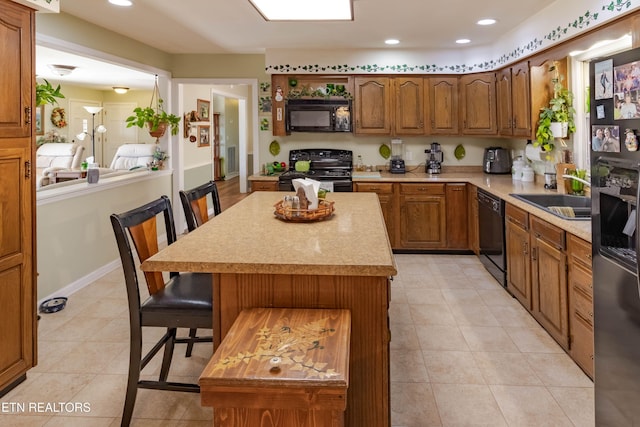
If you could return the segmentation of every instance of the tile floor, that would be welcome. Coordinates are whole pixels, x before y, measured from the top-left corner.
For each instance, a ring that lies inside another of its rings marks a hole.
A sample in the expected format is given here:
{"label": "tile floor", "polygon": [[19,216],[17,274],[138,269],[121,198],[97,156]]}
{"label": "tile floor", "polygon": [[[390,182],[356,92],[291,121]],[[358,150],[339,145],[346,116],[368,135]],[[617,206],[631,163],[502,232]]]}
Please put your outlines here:
{"label": "tile floor", "polygon": [[[421,255],[396,255],[399,273],[392,283],[391,322],[391,390],[392,426],[397,427],[458,426],[593,426],[593,384],[588,378],[515,300],[508,295],[483,268],[475,256]],[[0,399],[0,426],[120,426],[128,360],[128,315],[122,272],[118,269],[71,296],[64,311],[43,316],[39,323],[39,365],[28,372],[28,380]],[[198,394],[139,390],[132,426],[190,427],[211,426],[211,409],[200,407]],[[190,359],[182,357],[184,346],[177,347],[169,379],[195,381],[211,355],[211,346],[199,343]],[[60,411],[61,407],[43,405],[70,402],[81,405],[77,410]],[[144,371],[149,374],[159,372],[159,363],[155,360]]]}

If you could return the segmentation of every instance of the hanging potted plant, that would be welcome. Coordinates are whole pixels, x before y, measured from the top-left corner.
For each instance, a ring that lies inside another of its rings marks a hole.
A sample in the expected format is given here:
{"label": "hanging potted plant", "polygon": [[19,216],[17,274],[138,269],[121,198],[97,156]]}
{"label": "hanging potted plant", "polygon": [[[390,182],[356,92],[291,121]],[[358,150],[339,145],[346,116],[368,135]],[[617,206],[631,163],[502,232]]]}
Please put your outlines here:
{"label": "hanging potted plant", "polygon": [[180,117],[175,115],[166,113],[163,106],[163,100],[160,96],[159,91],[157,74],[150,104],[147,108],[138,107],[134,109],[134,115],[130,116],[126,119],[127,127],[137,126],[142,128],[146,125],[151,136],[156,138],[156,144],[159,138],[165,134],[166,129],[170,127],[172,135],[177,135],[180,121]]}
{"label": "hanging potted plant", "polygon": [[36,83],[35,87],[36,93],[36,106],[48,104],[57,104],[57,98],[65,98],[65,96],[60,92],[61,88],[59,84],[55,89],[45,78],[43,83]]}
{"label": "hanging potted plant", "polygon": [[[574,119],[575,110],[573,106],[573,101],[574,97],[573,93],[562,84],[562,75],[561,77],[555,63],[549,70],[555,73],[552,81],[554,94],[550,100],[548,106],[542,108],[540,114],[536,132],[536,140],[532,142],[535,147],[539,147],[546,152],[551,152],[555,147],[553,142],[555,138],[565,138],[576,131]],[[564,146],[564,141],[560,141]]]}

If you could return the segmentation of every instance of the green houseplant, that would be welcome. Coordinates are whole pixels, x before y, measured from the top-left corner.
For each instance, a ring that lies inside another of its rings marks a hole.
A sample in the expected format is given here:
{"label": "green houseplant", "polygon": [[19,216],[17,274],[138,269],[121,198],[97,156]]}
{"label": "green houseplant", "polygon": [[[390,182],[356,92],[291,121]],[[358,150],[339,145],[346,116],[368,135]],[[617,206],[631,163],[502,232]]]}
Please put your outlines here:
{"label": "green houseplant", "polygon": [[[553,142],[555,138],[560,138],[565,137],[572,133],[576,130],[574,118],[575,110],[573,106],[574,94],[562,84],[562,75],[561,77],[555,64],[549,68],[554,74],[552,81],[554,93],[547,106],[542,108],[539,116],[539,120],[537,124],[536,139],[533,143],[534,147],[539,147],[546,152],[551,152],[555,147]],[[566,133],[556,129],[565,127]],[[559,127],[556,123],[560,123]]]}
{"label": "green houseplant", "polygon": [[36,106],[48,104],[57,104],[57,98],[65,98],[65,96],[60,92],[61,88],[59,84],[55,89],[45,78],[43,83],[36,83],[35,87],[36,93]]}
{"label": "green houseplant", "polygon": [[137,126],[141,128],[148,126],[150,136],[158,138],[163,136],[167,128],[170,127],[172,135],[177,135],[181,118],[173,114],[169,114],[164,110],[162,97],[160,98],[157,80],[157,74],[150,105],[144,108],[138,107],[133,110],[134,114],[126,119],[127,127]]}

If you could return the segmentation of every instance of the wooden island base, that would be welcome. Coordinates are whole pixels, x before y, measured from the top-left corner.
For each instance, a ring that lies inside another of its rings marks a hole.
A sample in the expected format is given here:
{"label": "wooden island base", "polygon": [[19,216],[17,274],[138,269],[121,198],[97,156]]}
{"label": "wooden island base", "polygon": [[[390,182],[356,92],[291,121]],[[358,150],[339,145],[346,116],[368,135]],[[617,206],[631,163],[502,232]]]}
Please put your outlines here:
{"label": "wooden island base", "polygon": [[[347,408],[345,414],[345,425],[351,427],[390,427],[389,360],[389,346],[390,336],[388,320],[389,282],[388,277],[368,276],[341,276],[245,274],[214,274],[214,313],[221,316],[213,321],[219,325],[220,336],[215,336],[218,328],[214,328],[214,342],[226,336],[242,310],[257,307],[285,307],[327,309],[348,309],[351,314],[351,328],[349,370],[349,386],[347,394]],[[215,424],[220,427],[231,424]],[[223,311],[217,305],[223,305]]]}
{"label": "wooden island base", "polygon": [[305,426],[326,427],[343,427],[349,377],[349,354],[350,314],[348,310],[296,309],[273,309],[259,308],[242,311],[231,329],[211,359],[200,378],[202,405],[214,407],[214,427],[301,427]]}

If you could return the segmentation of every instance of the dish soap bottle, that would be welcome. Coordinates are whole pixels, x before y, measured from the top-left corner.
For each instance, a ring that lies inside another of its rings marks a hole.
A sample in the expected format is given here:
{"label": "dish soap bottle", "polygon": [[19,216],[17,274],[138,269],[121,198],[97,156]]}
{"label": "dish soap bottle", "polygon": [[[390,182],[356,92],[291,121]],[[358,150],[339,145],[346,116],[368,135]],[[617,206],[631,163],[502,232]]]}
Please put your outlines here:
{"label": "dish soap bottle", "polygon": [[363,161],[361,155],[358,155],[356,164],[355,169],[357,171],[364,171],[365,169]]}

